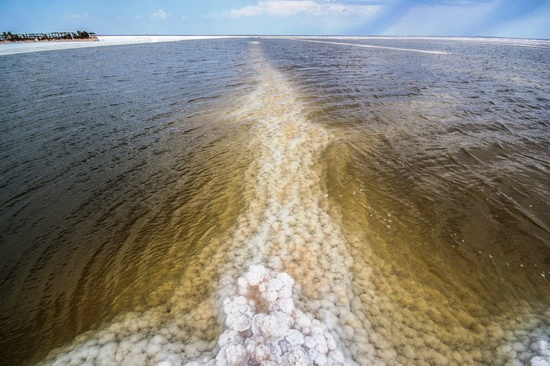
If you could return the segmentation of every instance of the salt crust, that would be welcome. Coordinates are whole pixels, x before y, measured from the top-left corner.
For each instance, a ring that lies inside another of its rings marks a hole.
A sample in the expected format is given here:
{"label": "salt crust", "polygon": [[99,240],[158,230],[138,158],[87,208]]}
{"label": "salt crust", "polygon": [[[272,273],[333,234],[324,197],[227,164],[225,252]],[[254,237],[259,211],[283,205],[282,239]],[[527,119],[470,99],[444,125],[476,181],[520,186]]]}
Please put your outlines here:
{"label": "salt crust", "polygon": [[[429,296],[409,300],[422,312],[412,313],[409,309],[395,307],[385,294],[398,292],[398,297],[408,301],[408,289],[395,286],[384,277],[373,274],[373,267],[385,274],[384,264],[365,261],[365,244],[355,237],[344,237],[337,219],[328,215],[328,205],[314,166],[332,139],[327,130],[306,120],[288,81],[265,61],[259,44],[253,44],[250,51],[251,63],[257,66],[259,88],[227,115],[231,118],[249,122],[255,130],[249,146],[255,157],[244,178],[248,209],[237,219],[234,230],[205,247],[186,270],[165,306],[154,307],[142,313],[134,312],[120,315],[102,329],[81,335],[71,344],[50,354],[43,363],[58,365],[148,365],[217,364],[221,365],[264,364],[320,365],[329,364],[469,364],[482,363],[517,364],[530,359],[532,364],[538,366],[550,364],[548,331],[540,327],[550,315],[548,310],[542,320],[526,315],[493,320],[474,334],[466,328],[474,326],[477,320],[468,313],[449,306],[448,313],[441,313],[430,307]],[[489,337],[500,346],[493,352],[478,352],[475,342]],[[439,330],[451,327],[454,338]],[[419,320],[418,314],[428,314]]]}
{"label": "salt crust", "polygon": [[48,51],[52,51],[68,49],[96,47],[109,46],[125,45],[147,43],[185,41],[208,39],[233,38],[243,38],[236,36],[98,36],[99,41],[85,41],[63,42],[30,42],[2,44],[0,48],[0,56],[4,55]]}
{"label": "salt crust", "polygon": [[531,360],[531,365],[534,366],[550,366],[550,341],[549,339],[545,339],[538,342],[538,349],[534,349],[539,352],[539,356],[533,357]]}
{"label": "salt crust", "polygon": [[[57,365],[109,365],[113,364],[130,365],[154,364],[160,366],[193,365],[350,365],[357,364],[345,354],[344,347],[335,333],[311,314],[297,308],[292,297],[294,281],[288,274],[269,270],[262,265],[252,265],[246,273],[238,279],[238,293],[224,300],[225,328],[214,347],[206,342],[197,341],[191,345],[184,346],[183,343],[173,342],[169,332],[161,331],[154,335],[150,334],[146,336],[139,332],[139,327],[147,328],[149,319],[141,319],[135,314],[128,314],[122,323],[116,323],[97,335],[96,339],[89,340],[80,346],[65,354],[59,356],[52,364]],[[121,332],[124,327],[131,331],[120,341]]]}
{"label": "salt crust", "polygon": [[239,295],[225,299],[223,303],[226,316],[226,329],[219,338],[218,343],[220,350],[216,358],[217,364],[260,364],[293,365],[328,364],[332,365],[353,364],[353,360],[345,357],[338,336],[330,332],[326,325],[318,320],[311,314],[296,308],[292,296],[292,287],[295,281],[287,274],[268,270],[262,265],[253,265],[245,275],[239,278]]}

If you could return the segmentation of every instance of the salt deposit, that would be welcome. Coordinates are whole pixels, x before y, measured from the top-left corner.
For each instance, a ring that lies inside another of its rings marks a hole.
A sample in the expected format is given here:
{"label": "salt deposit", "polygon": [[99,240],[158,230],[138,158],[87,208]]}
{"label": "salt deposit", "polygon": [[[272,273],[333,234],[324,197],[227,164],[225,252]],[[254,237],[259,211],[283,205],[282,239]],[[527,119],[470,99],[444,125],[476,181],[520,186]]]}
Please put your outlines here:
{"label": "salt deposit", "polygon": [[6,55],[24,53],[69,49],[95,47],[124,45],[148,43],[166,42],[185,41],[207,39],[230,38],[236,38],[231,36],[98,36],[98,41],[82,41],[60,42],[21,42],[2,44],[0,48],[0,55]]}
{"label": "salt deposit", "polygon": [[[530,360],[533,365],[550,365],[549,334],[541,326],[545,319],[531,317],[527,306],[525,313],[501,316],[485,320],[483,327],[478,327],[479,319],[466,309],[456,308],[441,292],[415,289],[414,282],[394,283],[387,274],[391,271],[370,252],[365,238],[345,232],[337,212],[329,211],[329,197],[323,190],[318,164],[322,153],[335,138],[325,127],[307,122],[292,86],[282,74],[269,65],[262,55],[261,44],[251,44],[250,56],[258,71],[258,89],[241,102],[243,106],[231,112],[231,118],[249,121],[253,132],[249,147],[255,157],[245,176],[247,209],[236,221],[234,229],[228,234],[211,243],[191,262],[167,304],[142,312],[122,314],[100,330],[83,334],[71,344],[50,354],[43,363],[58,365],[118,364],[123,365],[233,365],[252,364],[273,365],[434,364],[515,363]],[[487,341],[500,347],[493,352],[479,351],[477,345]]]}

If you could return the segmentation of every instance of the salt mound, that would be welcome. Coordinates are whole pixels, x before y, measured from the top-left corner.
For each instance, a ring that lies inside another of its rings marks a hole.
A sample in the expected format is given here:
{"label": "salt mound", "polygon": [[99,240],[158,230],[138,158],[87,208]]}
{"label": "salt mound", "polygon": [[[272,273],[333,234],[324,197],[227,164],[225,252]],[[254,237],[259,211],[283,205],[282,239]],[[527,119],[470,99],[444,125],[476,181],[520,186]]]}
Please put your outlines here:
{"label": "salt mound", "polygon": [[540,340],[538,343],[538,350],[537,350],[540,355],[532,358],[530,362],[532,366],[550,366],[550,341],[544,340]]}
{"label": "salt mound", "polygon": [[246,273],[238,279],[238,295],[227,298],[223,301],[226,328],[218,340],[219,352],[214,360],[196,360],[189,364],[244,365],[324,365],[329,364],[333,365],[354,364],[352,360],[345,357],[342,345],[337,335],[331,332],[326,325],[315,319],[313,315],[296,308],[292,296],[294,281],[288,274],[268,270],[262,265],[252,265]]}

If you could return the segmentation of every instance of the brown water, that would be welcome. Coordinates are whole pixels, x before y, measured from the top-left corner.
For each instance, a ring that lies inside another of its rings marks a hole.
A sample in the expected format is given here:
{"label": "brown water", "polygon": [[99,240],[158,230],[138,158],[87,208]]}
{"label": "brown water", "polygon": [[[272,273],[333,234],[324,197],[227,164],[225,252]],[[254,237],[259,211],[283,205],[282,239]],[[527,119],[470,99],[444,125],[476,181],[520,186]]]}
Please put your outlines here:
{"label": "brown water", "polygon": [[[240,295],[250,298],[250,288],[239,285],[260,263],[275,275],[287,272],[294,280],[292,326],[307,337],[309,328],[298,324],[298,313],[320,322],[316,329],[337,346],[325,355],[329,362],[369,364],[522,363],[545,355],[549,335],[550,268],[549,191],[550,127],[548,44],[541,42],[417,39],[371,39],[303,41],[276,40],[213,40],[34,53],[1,57],[1,119],[0,212],[1,363],[36,363],[55,347],[67,346],[51,353],[46,362],[156,364],[162,362],[211,362],[227,349],[219,336],[232,338],[224,300]],[[301,345],[312,362],[323,364],[321,341]],[[246,359],[260,361],[253,351]],[[248,345],[257,334],[241,341]]]}

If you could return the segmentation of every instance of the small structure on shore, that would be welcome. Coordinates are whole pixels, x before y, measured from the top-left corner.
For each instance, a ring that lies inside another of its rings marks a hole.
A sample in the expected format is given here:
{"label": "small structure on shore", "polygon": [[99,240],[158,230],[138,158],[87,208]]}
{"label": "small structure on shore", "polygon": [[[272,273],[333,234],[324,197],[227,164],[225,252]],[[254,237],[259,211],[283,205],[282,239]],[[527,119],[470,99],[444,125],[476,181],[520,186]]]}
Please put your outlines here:
{"label": "small structure on shore", "polygon": [[21,42],[44,41],[59,41],[76,40],[74,41],[83,40],[98,40],[96,33],[92,32],[77,30],[79,31],[73,32],[62,32],[40,33],[34,33],[16,34],[9,32],[3,32],[0,36],[0,42]]}

